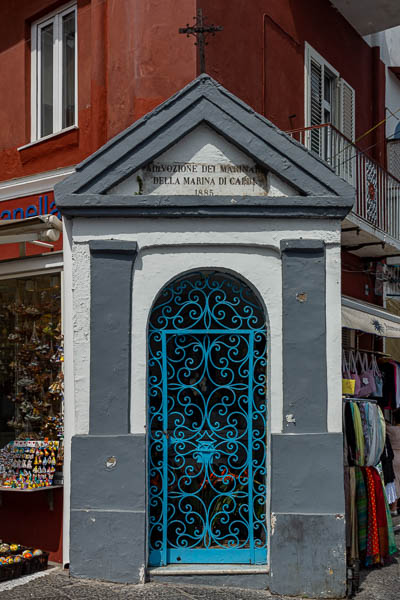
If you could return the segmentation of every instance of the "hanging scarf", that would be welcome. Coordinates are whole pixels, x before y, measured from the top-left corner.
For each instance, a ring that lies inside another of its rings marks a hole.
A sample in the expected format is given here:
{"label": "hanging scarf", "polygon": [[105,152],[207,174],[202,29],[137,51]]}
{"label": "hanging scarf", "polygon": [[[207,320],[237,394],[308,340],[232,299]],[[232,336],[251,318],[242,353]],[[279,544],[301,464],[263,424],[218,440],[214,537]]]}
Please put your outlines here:
{"label": "hanging scarf", "polygon": [[387,501],[386,494],[385,497],[385,506],[387,521],[388,537],[388,541],[389,555],[395,554],[398,550],[396,542],[395,537],[392,518],[390,511],[389,505]]}
{"label": "hanging scarf", "polygon": [[360,558],[364,558],[367,545],[367,528],[368,516],[367,509],[368,501],[366,488],[362,471],[360,467],[355,467],[356,489],[356,503],[357,509],[358,531],[358,541]]}
{"label": "hanging scarf", "polygon": [[345,437],[345,441],[347,445],[347,454],[345,454],[345,463],[347,457],[347,462],[349,466],[353,466],[355,464],[356,448],[356,438],[355,434],[353,418],[353,414],[350,402],[345,402],[344,407],[344,413]]}
{"label": "hanging scarf", "polygon": [[377,524],[381,562],[389,555],[388,538],[388,531],[387,522],[385,501],[383,487],[381,478],[376,468],[372,468],[371,473],[374,480],[374,486],[376,505]]}
{"label": "hanging scarf", "polygon": [[378,433],[376,423],[376,411],[374,411],[374,405],[366,404],[365,407],[365,411],[368,427],[369,447],[369,451],[366,457],[365,466],[372,466],[375,459],[376,449],[378,445]]}
{"label": "hanging scarf", "polygon": [[350,467],[349,470],[350,504],[350,521],[351,525],[350,538],[350,551],[351,559],[355,560],[359,558],[358,530],[357,508],[356,501],[356,480],[355,471],[356,467]]}
{"label": "hanging scarf", "polygon": [[377,451],[375,466],[380,462],[380,457],[382,454],[385,446],[386,434],[386,424],[384,416],[382,410],[377,404],[376,407],[378,416],[379,428],[379,445]]}
{"label": "hanging scarf", "polygon": [[365,459],[364,452],[365,454],[364,445],[364,438],[360,413],[357,403],[353,402],[352,401],[351,406],[352,411],[354,427],[356,439],[356,464],[362,467],[365,463]]}
{"label": "hanging scarf", "polygon": [[362,424],[362,426],[364,437],[365,453],[365,457],[368,457],[370,452],[370,439],[368,423],[366,412],[368,409],[368,403],[361,403],[357,406],[359,407]]}
{"label": "hanging scarf", "polygon": [[369,453],[366,459],[365,466],[376,466],[378,463],[384,447],[384,439],[383,435],[385,428],[383,416],[379,407],[373,403],[369,403],[366,407],[366,414],[368,423],[368,427],[370,439],[370,446]]}
{"label": "hanging scarf", "polygon": [[367,466],[364,471],[368,498],[368,515],[367,538],[367,547],[365,565],[369,566],[380,563],[380,551],[378,530],[376,508],[376,501],[374,483],[374,479],[371,472],[372,468]]}
{"label": "hanging scarf", "polygon": [[382,482],[385,507],[387,525],[388,547],[388,554],[391,555],[397,553],[397,546],[395,538],[392,518],[388,502],[384,484],[384,479],[383,472],[380,463],[377,468]]}

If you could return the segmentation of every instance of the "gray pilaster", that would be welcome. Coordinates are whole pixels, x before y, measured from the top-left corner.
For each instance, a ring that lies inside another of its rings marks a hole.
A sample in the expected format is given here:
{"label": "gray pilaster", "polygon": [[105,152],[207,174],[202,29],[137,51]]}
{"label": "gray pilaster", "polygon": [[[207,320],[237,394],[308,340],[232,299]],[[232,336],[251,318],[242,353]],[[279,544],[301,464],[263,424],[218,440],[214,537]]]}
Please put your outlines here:
{"label": "gray pilaster", "polygon": [[294,432],[320,432],[327,430],[327,376],[326,353],[326,271],[324,242],[317,240],[306,240],[285,240],[281,241],[283,292],[283,430]]}
{"label": "gray pilaster", "polygon": [[327,433],[326,298],[326,276],[325,249],[323,241],[299,239],[281,241],[283,293],[283,433],[271,435],[271,491],[270,588],[272,592],[286,595],[335,598],[344,597],[346,589],[346,560],[343,473],[343,444],[342,433]]}
{"label": "gray pilaster", "polygon": [[91,351],[90,374],[90,406],[89,435],[73,436],[71,444],[70,568],[73,576],[104,579],[123,583],[140,581],[145,567],[145,489],[145,435],[130,435],[130,386],[132,290],[132,272],[138,244],[114,240],[90,241],[91,265],[90,337]]}
{"label": "gray pilaster", "polygon": [[321,433],[319,434],[273,434],[271,438],[272,480],[271,511],[275,512],[304,514],[309,513],[344,513],[343,468],[343,438],[341,433]]}
{"label": "gray pilaster", "polygon": [[137,243],[115,240],[95,240],[89,242],[91,257],[91,299],[90,342],[91,350],[90,373],[90,434],[128,433],[130,429],[130,362],[132,298],[132,274],[134,261],[137,253]]}

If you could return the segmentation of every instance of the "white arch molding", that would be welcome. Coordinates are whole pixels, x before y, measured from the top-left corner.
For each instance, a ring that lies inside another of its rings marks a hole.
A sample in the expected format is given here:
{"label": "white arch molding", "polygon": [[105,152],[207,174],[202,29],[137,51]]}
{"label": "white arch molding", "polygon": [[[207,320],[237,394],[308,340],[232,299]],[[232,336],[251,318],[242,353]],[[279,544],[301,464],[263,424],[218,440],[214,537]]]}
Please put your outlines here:
{"label": "white arch molding", "polygon": [[[272,251],[253,253],[250,262],[248,253],[227,249],[216,252],[195,249],[191,252],[187,247],[185,253],[169,248],[168,250],[154,249],[139,255],[134,274],[133,297],[131,417],[132,433],[146,433],[147,397],[147,326],[152,306],[159,293],[170,282],[188,272],[210,269],[228,273],[247,284],[254,291],[264,310],[268,334],[268,422],[272,424],[274,411],[277,430],[282,431],[282,359],[281,270],[279,257]],[[277,295],[273,290],[280,290]]]}

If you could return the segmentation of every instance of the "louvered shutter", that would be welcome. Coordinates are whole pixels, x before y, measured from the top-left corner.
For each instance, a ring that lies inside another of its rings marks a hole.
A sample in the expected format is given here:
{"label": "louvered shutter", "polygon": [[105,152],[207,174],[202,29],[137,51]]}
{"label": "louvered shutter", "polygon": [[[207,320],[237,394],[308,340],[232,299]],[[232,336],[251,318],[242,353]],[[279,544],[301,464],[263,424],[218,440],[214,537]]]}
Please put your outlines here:
{"label": "louvered shutter", "polygon": [[[310,126],[320,125],[323,119],[322,106],[322,92],[323,70],[323,66],[316,62],[314,58],[310,58]],[[310,149],[318,154],[321,153],[321,129],[311,130],[310,137]]]}
{"label": "louvered shutter", "polygon": [[340,130],[350,141],[354,141],[355,135],[355,90],[344,80],[340,78]]}
{"label": "louvered shutter", "polygon": [[[348,140],[353,142],[355,138],[355,91],[342,77],[339,81],[340,100],[339,105],[339,129]],[[355,186],[355,177],[356,167],[355,163],[356,157],[355,152],[355,148],[344,139],[341,143],[341,150],[338,156],[338,164],[336,172],[347,181]]]}

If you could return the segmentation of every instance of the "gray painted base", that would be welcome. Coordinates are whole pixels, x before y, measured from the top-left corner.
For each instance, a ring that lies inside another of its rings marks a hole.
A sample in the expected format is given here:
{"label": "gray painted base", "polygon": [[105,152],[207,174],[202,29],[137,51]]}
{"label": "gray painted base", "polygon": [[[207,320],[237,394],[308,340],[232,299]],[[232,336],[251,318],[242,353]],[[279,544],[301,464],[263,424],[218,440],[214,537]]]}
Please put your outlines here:
{"label": "gray painted base", "polygon": [[271,435],[271,518],[270,557],[270,589],[275,594],[323,598],[339,598],[345,596],[346,582],[346,564],[343,469],[343,437],[341,433],[288,433]]}
{"label": "gray painted base", "polygon": [[273,519],[273,526],[274,530],[270,543],[271,564],[270,577],[270,591],[274,594],[315,598],[344,598],[346,591],[346,566],[345,521],[343,515],[330,514],[308,515],[275,513]]}
{"label": "gray painted base", "polygon": [[265,590],[269,588],[269,574],[260,574],[214,575],[190,575],[168,576],[152,575],[150,571],[148,575],[148,580],[155,583],[166,583],[192,585],[203,585],[223,587],[237,587],[243,589],[252,589]]}
{"label": "gray painted base", "polygon": [[[123,583],[138,583],[143,577],[146,560],[145,451],[145,435],[84,435],[72,437],[70,549],[70,564],[71,574],[76,577],[93,578]],[[116,466],[110,470],[106,466],[106,462],[109,457],[116,457]]]}
{"label": "gray painted base", "polygon": [[143,578],[145,559],[145,513],[131,511],[71,510],[71,539],[70,572],[73,577],[96,579],[120,583],[139,583]]}

